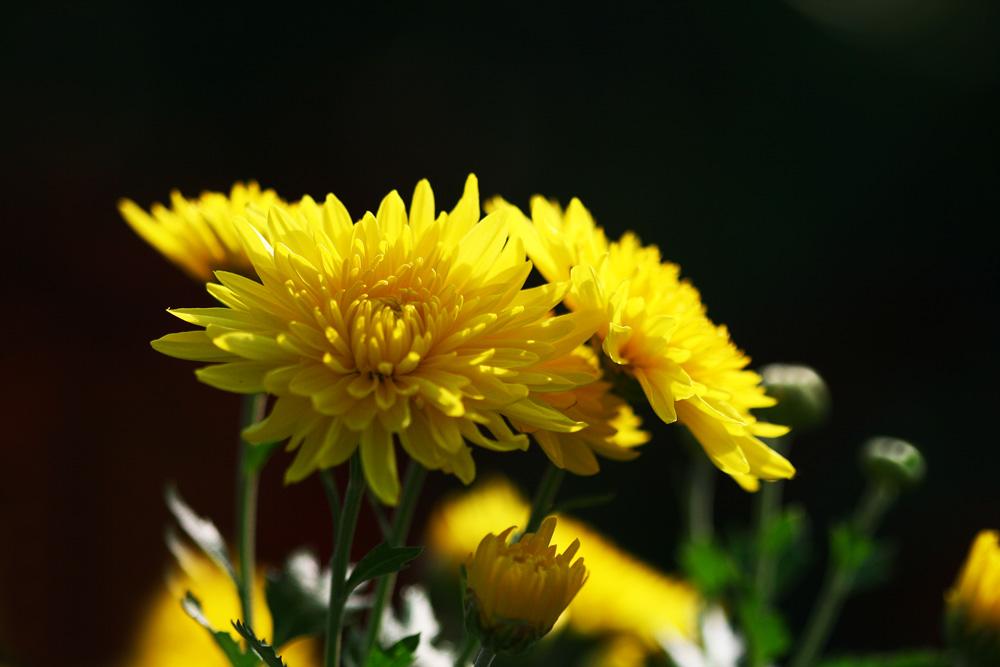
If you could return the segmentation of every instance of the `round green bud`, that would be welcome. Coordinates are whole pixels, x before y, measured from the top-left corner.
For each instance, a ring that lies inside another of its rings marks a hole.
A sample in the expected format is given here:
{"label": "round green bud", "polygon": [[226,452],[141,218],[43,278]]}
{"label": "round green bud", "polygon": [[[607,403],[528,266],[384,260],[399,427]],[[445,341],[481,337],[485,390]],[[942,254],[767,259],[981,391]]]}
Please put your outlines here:
{"label": "round green bud", "polygon": [[892,484],[897,487],[903,487],[915,485],[923,479],[926,469],[925,459],[917,448],[904,440],[888,437],[874,437],[866,441],[862,450],[862,465],[867,474],[873,479]]}
{"label": "round green bud", "polygon": [[812,428],[822,425],[828,418],[830,410],[830,395],[826,384],[820,375],[809,366],[786,364],[773,364],[763,367],[760,372],[767,394],[777,400],[777,405],[756,411],[759,417],[770,422],[787,426],[796,431]]}

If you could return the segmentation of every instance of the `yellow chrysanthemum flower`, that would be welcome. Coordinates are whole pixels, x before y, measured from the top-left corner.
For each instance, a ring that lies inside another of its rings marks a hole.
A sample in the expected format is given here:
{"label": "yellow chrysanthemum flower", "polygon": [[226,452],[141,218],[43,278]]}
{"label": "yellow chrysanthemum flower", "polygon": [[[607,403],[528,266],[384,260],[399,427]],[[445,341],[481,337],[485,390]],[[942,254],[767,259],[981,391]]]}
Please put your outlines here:
{"label": "yellow chrysanthemum flower", "polygon": [[[230,665],[206,630],[189,617],[181,607],[180,600],[190,590],[199,599],[206,617],[215,628],[230,631],[235,639],[239,639],[229,623],[241,615],[238,595],[232,582],[227,574],[205,559],[198,559],[186,563],[183,571],[179,569],[169,577],[168,584],[151,599],[146,612],[137,629],[133,645],[122,667],[224,667]],[[281,649],[282,656],[288,664],[298,667],[319,666],[317,641],[305,639],[295,641]],[[263,577],[259,577],[253,589],[256,612],[255,631],[264,638],[272,636],[272,621],[264,599]]]}
{"label": "yellow chrysanthemum flower", "polygon": [[984,630],[1000,638],[1000,532],[983,530],[976,536],[966,561],[953,588],[947,595],[948,604],[952,611],[960,615],[964,624],[974,629]]}
{"label": "yellow chrysanthemum flower", "polygon": [[210,280],[214,270],[228,270],[246,274],[251,267],[234,224],[235,218],[244,216],[248,205],[266,213],[272,205],[283,203],[273,190],[262,190],[256,182],[234,184],[228,196],[219,192],[205,192],[194,200],[185,199],[177,190],[170,193],[170,208],[155,203],[148,213],[131,200],[125,199],[119,202],[119,211],[135,232],[162,254],[200,282]]}
{"label": "yellow chrysanthemum flower", "polygon": [[732,344],[727,330],[708,319],[698,291],[687,281],[680,279],[679,266],[663,261],[656,246],[645,246],[630,232],[617,241],[610,241],[578,199],[573,199],[565,210],[539,196],[531,200],[531,221],[502,199],[493,201],[490,208],[514,210],[512,225],[542,275],[550,281],[572,281],[564,302],[571,309],[599,309],[604,316],[596,334],[606,355],[617,368],[637,379],[654,411],[665,423],[680,421],[691,431],[714,463],[748,490],[756,490],[759,479],[771,480],[793,477],[794,469],[789,462],[764,444],[758,437],[777,437],[787,432],[787,428],[757,421],[749,410],[774,404],[761,387],[761,377],[745,368],[750,359]]}
{"label": "yellow chrysanthemum flower", "polygon": [[467,606],[467,616],[477,630],[484,645],[495,651],[519,651],[548,633],[587,580],[587,571],[582,557],[573,560],[580,546],[579,540],[575,538],[562,554],[558,554],[556,546],[551,544],[557,521],[555,517],[547,517],[536,533],[525,533],[518,542],[508,542],[516,527],[512,526],[497,534],[491,533],[482,538],[474,553],[469,554],[465,562]]}
{"label": "yellow chrysanthemum flower", "polygon": [[[625,635],[640,639],[650,652],[659,651],[657,637],[667,632],[691,639],[696,637],[700,598],[691,586],[661,573],[622,550],[584,523],[565,516],[560,516],[553,535],[558,544],[566,544],[577,538],[585,545],[589,575],[588,583],[570,604],[567,614],[569,624],[575,631],[589,635]],[[457,566],[477,546],[481,535],[523,522],[529,513],[529,505],[509,482],[494,478],[437,507],[429,519],[427,542],[433,550]]]}
{"label": "yellow chrysanthemum flower", "polygon": [[359,446],[367,483],[385,503],[395,504],[399,491],[394,441],[424,467],[451,472],[468,484],[476,474],[467,441],[499,452],[527,448],[527,436],[512,431],[507,421],[556,432],[574,432],[585,427],[539,399],[541,392],[566,391],[593,380],[593,372],[565,366],[564,358],[591,335],[597,320],[594,311],[555,316],[549,311],[563,298],[565,283],[522,289],[532,267],[519,240],[509,238],[506,210],[481,219],[477,180],[470,175],[463,196],[451,213],[435,215],[433,192],[426,180],[417,184],[409,214],[395,190],[384,198],[376,214],[368,213],[356,224],[333,194],[321,206],[304,197],[293,213],[274,206],[265,220],[236,220],[236,230],[260,282],[228,272],[215,273],[221,284],[209,284],[209,290],[225,307],[172,310],[173,315],[205,329],[166,336],[152,343],[157,350],[176,357],[214,363],[196,372],[201,381],[224,390],[242,393],[268,392],[278,397],[268,418],[244,431],[247,440],[258,443],[284,440],[299,451],[285,477],[299,480],[315,469],[342,464]]}
{"label": "yellow chrysanthemum flower", "polygon": [[[631,460],[639,456],[635,448],[649,441],[651,434],[641,429],[641,419],[626,402],[611,392],[611,384],[604,381],[595,381],[568,391],[540,394],[541,399],[573,419],[587,424],[587,428],[575,433],[549,431],[516,424],[523,432],[531,434],[554,465],[580,475],[593,475],[600,471],[595,453],[614,460]],[[579,363],[599,375],[600,369],[596,355],[590,347],[580,345],[569,359],[571,363]]]}

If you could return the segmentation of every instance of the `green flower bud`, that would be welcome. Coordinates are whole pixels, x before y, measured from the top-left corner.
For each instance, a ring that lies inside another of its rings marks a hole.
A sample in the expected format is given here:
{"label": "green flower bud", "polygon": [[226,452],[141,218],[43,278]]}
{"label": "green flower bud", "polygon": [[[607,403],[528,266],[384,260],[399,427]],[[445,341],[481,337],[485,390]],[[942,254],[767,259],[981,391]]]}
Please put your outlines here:
{"label": "green flower bud", "polygon": [[915,485],[923,479],[926,468],[924,458],[917,448],[904,440],[888,437],[873,437],[864,444],[862,452],[862,465],[868,475],[875,480],[889,483],[899,488]]}
{"label": "green flower bud", "polygon": [[794,431],[811,428],[821,425],[827,420],[830,410],[830,395],[826,384],[820,375],[809,366],[786,364],[772,364],[764,367],[760,371],[767,394],[777,400],[777,405],[757,411],[758,416],[767,421],[788,426]]}

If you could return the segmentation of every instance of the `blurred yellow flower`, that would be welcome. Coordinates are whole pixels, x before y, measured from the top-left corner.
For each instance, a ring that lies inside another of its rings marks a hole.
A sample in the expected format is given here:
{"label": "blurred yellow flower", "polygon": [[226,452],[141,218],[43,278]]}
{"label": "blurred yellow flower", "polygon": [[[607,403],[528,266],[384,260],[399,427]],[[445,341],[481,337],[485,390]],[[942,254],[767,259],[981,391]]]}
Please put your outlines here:
{"label": "blurred yellow flower", "polygon": [[[206,631],[186,614],[179,603],[186,591],[191,591],[200,601],[206,617],[215,628],[229,631],[235,639],[239,639],[229,622],[240,617],[240,604],[234,585],[226,573],[204,558],[186,562],[184,571],[178,570],[171,574],[166,585],[154,594],[137,628],[132,648],[121,667],[227,667],[229,663]],[[319,666],[319,643],[313,640],[297,640],[282,648],[280,652],[286,663],[295,667]],[[262,576],[257,580],[254,591],[255,617],[255,631],[264,638],[272,637],[272,621],[264,600]]]}
{"label": "blurred yellow flower", "polygon": [[342,464],[359,446],[367,483],[383,502],[395,504],[400,494],[394,441],[424,467],[451,472],[468,484],[476,474],[468,442],[499,451],[527,449],[527,436],[511,431],[507,421],[557,432],[575,432],[587,425],[568,417],[539,398],[541,392],[568,391],[594,380],[593,369],[562,363],[595,329],[598,314],[590,310],[554,317],[550,311],[564,297],[565,283],[522,289],[531,268],[521,242],[509,238],[506,210],[481,219],[477,180],[470,175],[462,197],[453,211],[435,216],[434,196],[426,180],[417,185],[409,213],[395,190],[385,197],[377,211],[356,223],[332,194],[320,205],[305,197],[292,212],[273,206],[266,218],[252,209],[234,225],[260,282],[221,270],[209,290],[225,307],[172,310],[172,314],[205,330],[168,335],[152,343],[156,349],[171,356],[213,363],[197,371],[200,380],[220,389],[242,393],[268,392],[278,397],[268,418],[243,432],[248,441],[259,443],[286,440],[298,453],[285,477],[299,481],[314,470]]}
{"label": "blurred yellow flower", "polygon": [[[638,638],[651,651],[658,650],[657,638],[666,631],[688,638],[696,637],[700,599],[692,587],[657,571],[616,546],[584,523],[561,515],[553,533],[557,544],[566,544],[578,538],[585,547],[589,577],[587,583],[570,605],[567,613],[569,625],[578,632],[586,634],[621,634]],[[436,507],[428,522],[428,542],[431,548],[457,566],[478,544],[484,533],[498,531],[525,521],[531,508],[509,482],[494,478]]]}
{"label": "blurred yellow flower", "polygon": [[[631,460],[639,456],[635,448],[649,441],[651,435],[641,429],[641,419],[626,402],[611,392],[611,384],[605,381],[595,381],[568,391],[543,393],[538,396],[545,402],[575,420],[586,423],[587,427],[576,433],[549,431],[515,423],[524,433],[530,433],[554,465],[580,475],[594,475],[600,470],[595,453],[614,460]],[[601,373],[597,356],[590,347],[580,345],[568,359],[591,368],[595,374]]]}
{"label": "blurred yellow flower", "polygon": [[645,667],[650,652],[648,647],[642,642],[633,636],[621,635],[612,638],[602,644],[585,660],[586,667]]}
{"label": "blurred yellow flower", "polygon": [[551,542],[557,523],[556,518],[550,516],[543,521],[537,532],[524,534],[519,541],[509,543],[513,526],[497,534],[490,533],[483,537],[475,551],[466,557],[467,615],[477,629],[484,645],[496,651],[515,651],[523,649],[547,634],[586,581],[587,573],[583,558],[573,559],[581,545],[577,538],[560,554]]}
{"label": "blurred yellow flower", "polygon": [[947,601],[950,608],[960,615],[963,624],[972,629],[981,629],[1000,637],[1000,532],[984,530],[976,536],[966,561],[954,586],[947,595]]}
{"label": "blurred yellow flower", "polygon": [[148,243],[195,279],[202,282],[210,280],[214,270],[227,270],[247,274],[251,268],[234,225],[235,218],[244,216],[248,205],[264,213],[273,205],[284,204],[273,190],[261,190],[256,182],[234,184],[228,196],[219,192],[205,192],[194,200],[185,199],[177,190],[170,193],[170,208],[155,203],[148,214],[132,200],[124,199],[119,202],[119,211],[132,229]]}
{"label": "blurred yellow flower", "polygon": [[679,266],[662,260],[658,248],[644,245],[630,232],[617,241],[610,241],[578,199],[573,199],[565,210],[537,195],[531,201],[531,220],[503,200],[494,200],[487,208],[513,210],[512,229],[524,241],[528,254],[546,280],[572,282],[564,301],[571,310],[599,310],[604,314],[596,334],[604,352],[617,368],[638,380],[653,410],[666,423],[681,421],[694,435],[714,463],[748,490],[756,490],[759,479],[771,480],[793,477],[794,469],[788,461],[765,445],[758,437],[777,437],[787,432],[787,428],[757,421],[749,410],[775,404],[765,393],[758,375],[746,369],[750,359],[733,344],[726,328],[710,321],[698,292],[687,280],[681,280]]}

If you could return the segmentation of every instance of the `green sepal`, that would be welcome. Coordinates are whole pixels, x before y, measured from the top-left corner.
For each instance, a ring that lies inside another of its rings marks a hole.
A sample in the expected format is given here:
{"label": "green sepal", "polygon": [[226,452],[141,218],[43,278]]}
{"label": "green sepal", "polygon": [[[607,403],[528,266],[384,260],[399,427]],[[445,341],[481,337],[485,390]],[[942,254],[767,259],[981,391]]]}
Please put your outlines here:
{"label": "green sepal", "polygon": [[267,667],[288,667],[286,663],[276,654],[273,647],[269,644],[256,636],[253,630],[244,625],[240,620],[236,620],[231,622],[234,628],[244,639],[249,647],[257,657],[259,657]]}
{"label": "green sepal", "polygon": [[420,633],[401,639],[387,649],[383,649],[376,644],[365,663],[364,667],[410,667],[415,662],[415,654],[420,641]]}
{"label": "green sepal", "polygon": [[245,653],[239,644],[228,632],[215,629],[204,615],[200,602],[189,590],[181,600],[181,605],[186,614],[207,631],[228,661],[232,667],[257,667],[259,660],[253,653]]}
{"label": "green sepal", "polygon": [[182,499],[174,486],[170,485],[165,489],[165,499],[168,509],[174,517],[182,531],[215,563],[225,571],[238,588],[241,582],[229,557],[229,551],[224,539],[214,523],[197,515]]}
{"label": "green sepal", "polygon": [[346,582],[346,592],[349,593],[366,581],[387,575],[396,573],[403,569],[423,552],[423,547],[394,547],[383,541],[366,554],[355,566]]}
{"label": "green sepal", "polygon": [[281,570],[267,573],[265,588],[265,596],[273,621],[273,644],[279,648],[297,637],[323,634],[329,602],[328,584],[324,581],[318,561],[308,551],[298,551],[289,556]]}

